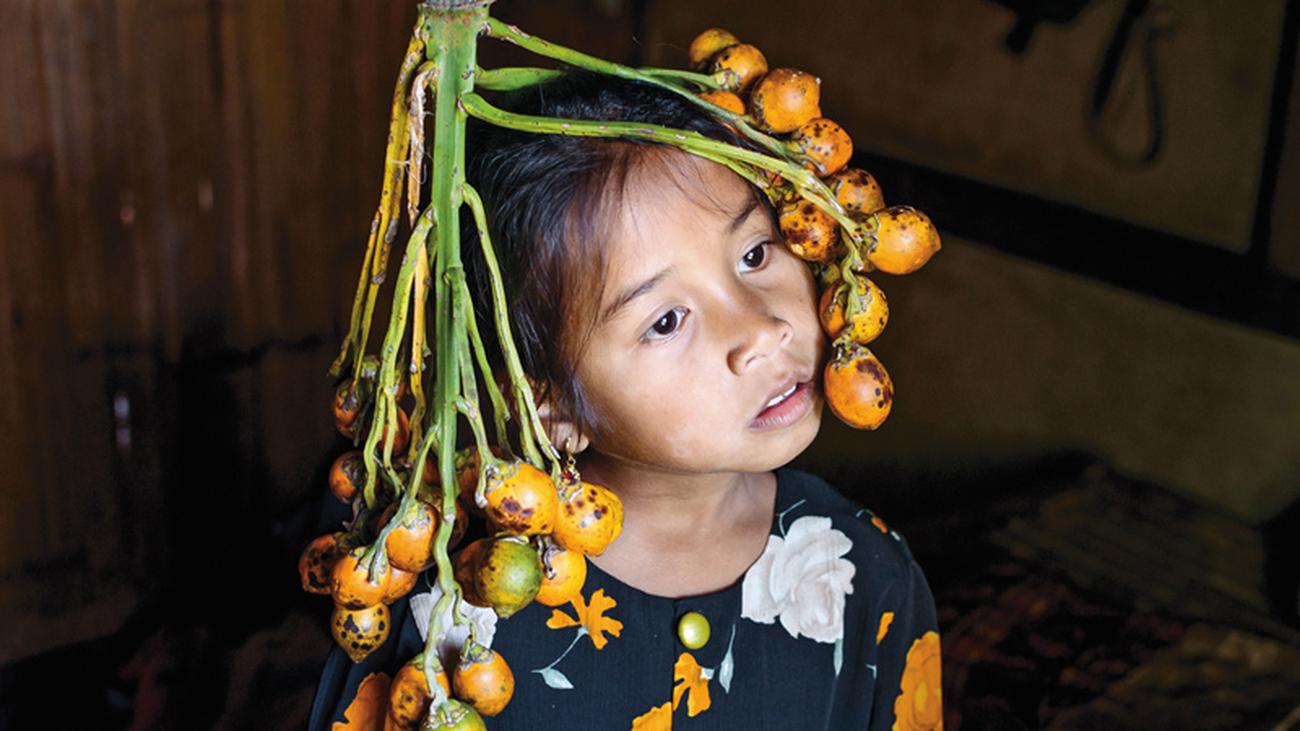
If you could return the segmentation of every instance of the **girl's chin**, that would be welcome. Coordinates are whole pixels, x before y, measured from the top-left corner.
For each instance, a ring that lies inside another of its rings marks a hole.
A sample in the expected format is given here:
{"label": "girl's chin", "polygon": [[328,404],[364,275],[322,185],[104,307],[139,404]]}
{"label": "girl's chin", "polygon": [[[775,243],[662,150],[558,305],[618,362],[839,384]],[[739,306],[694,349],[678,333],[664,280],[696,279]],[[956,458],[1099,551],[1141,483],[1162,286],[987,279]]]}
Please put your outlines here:
{"label": "girl's chin", "polygon": [[813,400],[810,410],[796,422],[782,429],[756,434],[766,444],[753,456],[758,464],[752,471],[768,471],[784,466],[799,456],[812,444],[820,430],[824,400],[818,397]]}

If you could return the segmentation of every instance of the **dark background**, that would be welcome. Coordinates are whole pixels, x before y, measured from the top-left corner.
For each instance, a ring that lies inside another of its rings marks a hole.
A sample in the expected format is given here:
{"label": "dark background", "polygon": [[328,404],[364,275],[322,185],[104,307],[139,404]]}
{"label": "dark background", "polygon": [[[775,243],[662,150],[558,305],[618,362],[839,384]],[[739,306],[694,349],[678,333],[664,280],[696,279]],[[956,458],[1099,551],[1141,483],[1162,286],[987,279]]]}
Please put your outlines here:
{"label": "dark background", "polygon": [[[497,1],[492,14],[553,41],[622,63],[683,67],[690,37],[716,24],[763,48],[773,66],[803,67],[823,78],[823,111],[854,135],[857,163],[881,179],[888,202],[913,204],[932,215],[944,234],[944,250],[919,274],[879,280],[892,302],[891,325],[874,348],[894,376],[899,400],[879,432],[855,433],[831,422],[801,464],[827,476],[910,536],[941,600],[952,606],[986,566],[984,546],[1113,590],[1105,601],[1167,612],[1176,621],[1211,620],[1292,646],[1296,639],[1296,502],[1300,494],[1300,96],[1296,72],[1297,2],[1136,2],[1129,0],[949,0],[806,3],[653,0]],[[299,549],[329,522],[324,473],[344,445],[330,423],[328,366],[341,341],[378,189],[393,79],[415,15],[415,3],[330,0],[0,0],[0,440],[0,664],[0,726],[298,728],[325,650],[327,600],[300,593],[294,569]],[[974,695],[1014,700],[1028,676],[964,674],[979,663],[956,645],[971,605],[945,618],[945,673]],[[976,718],[1044,725],[1060,709],[1009,702]],[[486,40],[479,55],[484,66],[531,62],[526,55]],[[1083,504],[1105,512],[1116,533],[1083,538]],[[1107,575],[1149,552],[1149,574]],[[1272,724],[1288,710],[1269,706],[1249,718]],[[1086,559],[1128,541],[1124,554],[1089,565]],[[1105,683],[1063,705],[1082,706],[1107,692]],[[1158,592],[1153,577],[1200,577]],[[1050,522],[1054,505],[1078,523]]]}

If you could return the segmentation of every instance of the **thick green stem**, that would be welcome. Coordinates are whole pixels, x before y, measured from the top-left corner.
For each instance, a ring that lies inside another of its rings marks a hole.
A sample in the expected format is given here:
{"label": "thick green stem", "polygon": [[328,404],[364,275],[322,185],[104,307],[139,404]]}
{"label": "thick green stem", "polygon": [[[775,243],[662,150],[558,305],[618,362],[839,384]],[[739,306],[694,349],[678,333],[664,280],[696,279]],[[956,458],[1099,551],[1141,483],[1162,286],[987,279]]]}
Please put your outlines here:
{"label": "thick green stem", "polygon": [[[434,539],[434,559],[437,566],[437,580],[442,594],[431,617],[426,652],[436,654],[437,643],[445,634],[442,615],[449,603],[460,601],[460,589],[455,581],[447,548],[456,514],[457,481],[455,472],[456,404],[462,379],[455,344],[468,338],[463,323],[458,330],[453,319],[454,285],[448,269],[460,266],[459,211],[462,201],[466,115],[456,101],[473,90],[477,37],[487,18],[487,2],[467,3],[456,0],[441,0],[421,5],[421,27],[428,59],[436,65],[435,82],[433,154],[430,169],[430,198],[437,220],[447,223],[437,227],[434,260],[434,320],[436,365],[431,433],[438,437],[438,461],[441,490],[441,521]],[[426,677],[434,697],[433,708],[439,708],[447,699],[432,675]],[[426,673],[432,666],[432,658],[426,657]],[[423,479],[422,468],[411,479]]]}

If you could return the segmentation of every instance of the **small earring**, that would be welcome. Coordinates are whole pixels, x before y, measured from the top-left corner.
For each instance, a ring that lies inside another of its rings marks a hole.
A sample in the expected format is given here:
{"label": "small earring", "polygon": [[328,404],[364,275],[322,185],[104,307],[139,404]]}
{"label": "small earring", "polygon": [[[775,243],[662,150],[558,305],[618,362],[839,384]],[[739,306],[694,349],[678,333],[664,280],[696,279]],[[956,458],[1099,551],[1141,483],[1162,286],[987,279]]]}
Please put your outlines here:
{"label": "small earring", "polygon": [[563,447],[564,458],[563,477],[568,481],[575,484],[581,480],[577,467],[573,449],[574,437],[569,437],[565,439]]}

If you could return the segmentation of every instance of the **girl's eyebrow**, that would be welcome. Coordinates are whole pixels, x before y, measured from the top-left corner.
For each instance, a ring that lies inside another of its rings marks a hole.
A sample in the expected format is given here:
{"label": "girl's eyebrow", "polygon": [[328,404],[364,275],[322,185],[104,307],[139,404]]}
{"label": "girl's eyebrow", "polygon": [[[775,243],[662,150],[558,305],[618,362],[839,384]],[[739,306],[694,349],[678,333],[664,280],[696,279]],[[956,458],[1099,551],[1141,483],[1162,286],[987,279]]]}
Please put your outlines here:
{"label": "girl's eyebrow", "polygon": [[626,288],[602,313],[600,318],[602,322],[610,319],[622,308],[638,297],[642,296],[651,290],[670,274],[673,268],[671,266],[659,272],[650,278],[633,287]]}
{"label": "girl's eyebrow", "polygon": [[745,204],[741,208],[727,228],[727,235],[734,234],[737,230],[759,206],[759,199],[754,195],[749,195]]}
{"label": "girl's eyebrow", "polygon": [[[608,321],[621,309],[637,298],[649,292],[672,272],[671,266],[637,285],[626,289],[600,314],[600,322]],[[755,210],[759,209],[759,201],[756,195],[748,195],[745,202],[733,219],[728,225],[726,231],[728,236],[733,235]]]}

